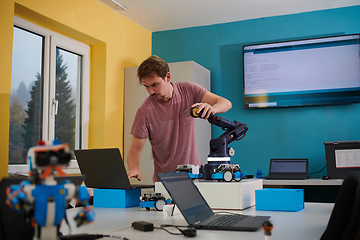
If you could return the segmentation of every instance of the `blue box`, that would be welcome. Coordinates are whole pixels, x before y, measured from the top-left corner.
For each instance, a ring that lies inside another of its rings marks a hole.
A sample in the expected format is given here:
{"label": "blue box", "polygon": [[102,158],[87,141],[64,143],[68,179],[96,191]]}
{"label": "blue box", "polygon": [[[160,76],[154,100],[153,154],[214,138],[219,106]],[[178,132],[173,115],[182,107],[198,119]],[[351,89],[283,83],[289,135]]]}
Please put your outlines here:
{"label": "blue box", "polygon": [[139,206],[141,193],[141,189],[93,189],[93,206],[95,207],[112,208],[126,208],[130,207]]}
{"label": "blue box", "polygon": [[284,189],[266,188],[264,189],[255,190],[255,204],[256,210],[275,211],[287,211],[296,212],[304,209],[304,189]]}

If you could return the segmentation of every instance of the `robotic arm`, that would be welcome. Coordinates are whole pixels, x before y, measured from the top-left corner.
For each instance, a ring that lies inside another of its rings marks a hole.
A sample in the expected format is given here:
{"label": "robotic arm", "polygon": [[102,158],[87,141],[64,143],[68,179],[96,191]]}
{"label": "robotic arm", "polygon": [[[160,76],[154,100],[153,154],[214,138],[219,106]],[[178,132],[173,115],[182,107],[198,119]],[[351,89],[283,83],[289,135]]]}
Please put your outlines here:
{"label": "robotic arm", "polygon": [[[224,118],[211,114],[209,118],[208,117],[208,122],[217,126],[221,127],[225,132],[220,136],[216,138],[210,140],[210,153],[207,159],[209,164],[205,164],[203,168],[203,176],[205,180],[222,179],[227,182],[231,181],[233,179],[239,182],[245,175],[245,173],[241,173],[240,168],[237,164],[230,164],[230,156],[234,156],[234,151],[232,148],[228,148],[228,145],[235,140],[239,140],[243,138],[248,130],[248,126],[246,124],[236,121],[232,122]],[[190,115],[195,118],[201,118],[202,112],[197,113],[199,107],[195,107],[190,110]]]}
{"label": "robotic arm", "polygon": [[[232,156],[232,150],[228,149],[228,145],[235,140],[239,140],[243,138],[248,130],[248,126],[246,124],[236,121],[232,122],[222,117],[211,114],[209,118],[208,117],[208,122],[222,128],[224,130],[226,130],[222,135],[216,138],[210,140],[210,153],[208,157],[222,158],[226,158]],[[195,118],[201,118],[202,112],[197,113],[198,107],[193,107],[190,112],[190,115]]]}

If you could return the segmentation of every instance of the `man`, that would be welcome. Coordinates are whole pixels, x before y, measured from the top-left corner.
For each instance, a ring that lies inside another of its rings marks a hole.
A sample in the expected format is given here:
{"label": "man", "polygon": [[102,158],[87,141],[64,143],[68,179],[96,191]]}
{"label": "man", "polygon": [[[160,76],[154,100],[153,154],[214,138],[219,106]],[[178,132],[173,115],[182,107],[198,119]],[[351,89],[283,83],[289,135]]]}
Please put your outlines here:
{"label": "man", "polygon": [[206,119],[212,114],[225,112],[231,108],[231,102],[228,100],[212,93],[195,83],[189,82],[170,82],[171,78],[168,64],[162,59],[156,56],[149,56],[139,67],[137,73],[140,84],[144,86],[149,94],[137,111],[133,124],[131,132],[133,136],[127,158],[129,169],[127,173],[129,178],[134,177],[141,181],[141,175],[139,169],[140,157],[146,138],[149,138],[152,148],[152,153],[154,161],[154,167],[153,182],[158,181],[157,172],[170,172],[176,170],[177,165],[184,164],[202,165],[196,148],[195,121],[190,115],[190,109],[196,106],[199,108],[198,113],[203,110],[202,116]]}

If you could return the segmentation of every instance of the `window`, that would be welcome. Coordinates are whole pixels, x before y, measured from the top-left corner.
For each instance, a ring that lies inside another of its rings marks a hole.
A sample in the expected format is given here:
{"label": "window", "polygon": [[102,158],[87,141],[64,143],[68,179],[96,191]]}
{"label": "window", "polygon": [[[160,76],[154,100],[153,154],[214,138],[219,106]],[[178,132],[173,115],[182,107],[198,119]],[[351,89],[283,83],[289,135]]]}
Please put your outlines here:
{"label": "window", "polygon": [[10,115],[9,148],[9,165],[26,164],[26,156],[28,148],[36,145],[38,140],[51,141],[58,138],[61,143],[68,143],[71,150],[87,148],[88,144],[88,139],[90,64],[90,47],[85,44],[40,27],[15,16],[13,47]]}

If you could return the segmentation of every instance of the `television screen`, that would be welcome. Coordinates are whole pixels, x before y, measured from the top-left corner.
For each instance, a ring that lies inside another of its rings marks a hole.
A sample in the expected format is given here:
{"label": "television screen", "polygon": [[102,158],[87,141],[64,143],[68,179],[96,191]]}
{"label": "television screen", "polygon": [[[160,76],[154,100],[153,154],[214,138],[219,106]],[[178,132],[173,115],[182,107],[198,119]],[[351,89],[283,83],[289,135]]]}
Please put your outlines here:
{"label": "television screen", "polygon": [[244,98],[244,108],[260,108],[283,107],[337,104],[341,104],[360,103],[360,34],[353,34],[351,35],[345,35],[329,37],[261,44],[247,45],[243,46]]}

